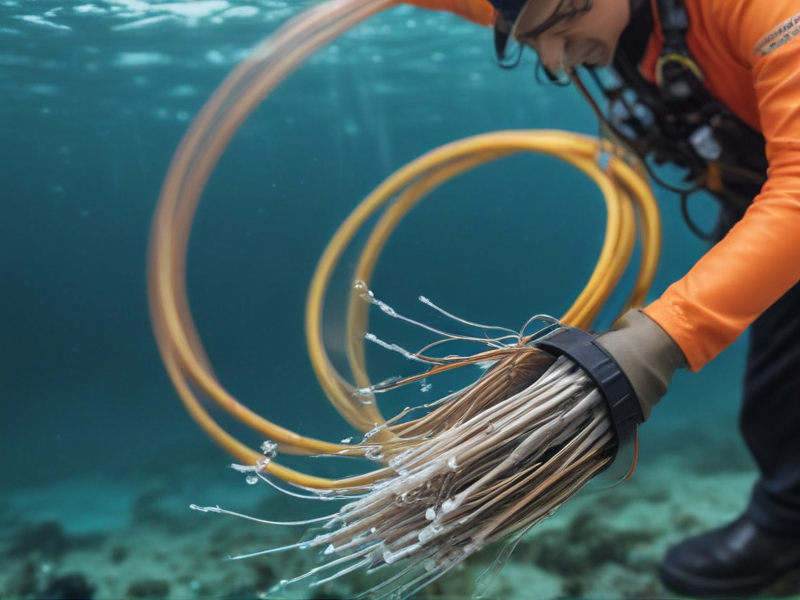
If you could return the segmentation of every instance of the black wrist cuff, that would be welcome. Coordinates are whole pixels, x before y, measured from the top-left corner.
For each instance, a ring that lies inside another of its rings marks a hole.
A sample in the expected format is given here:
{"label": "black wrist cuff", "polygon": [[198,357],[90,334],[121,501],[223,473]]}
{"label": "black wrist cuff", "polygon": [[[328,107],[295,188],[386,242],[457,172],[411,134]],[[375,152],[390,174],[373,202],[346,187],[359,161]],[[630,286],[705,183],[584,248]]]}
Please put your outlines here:
{"label": "black wrist cuff", "polygon": [[603,347],[596,343],[594,336],[580,329],[563,325],[561,329],[541,340],[535,342],[536,346],[554,356],[566,356],[578,365],[598,388],[607,403],[620,447],[635,443],[638,425],[643,422],[644,417],[640,403],[628,378],[613,358]]}

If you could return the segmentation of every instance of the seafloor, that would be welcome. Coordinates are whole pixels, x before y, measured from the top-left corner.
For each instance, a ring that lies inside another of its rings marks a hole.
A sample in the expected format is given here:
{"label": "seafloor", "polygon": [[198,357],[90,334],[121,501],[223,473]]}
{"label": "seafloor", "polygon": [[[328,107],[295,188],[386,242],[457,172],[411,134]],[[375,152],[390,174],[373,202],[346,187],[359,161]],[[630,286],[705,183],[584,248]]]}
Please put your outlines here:
{"label": "seafloor", "polygon": [[[200,598],[204,597],[261,598],[279,580],[297,575],[313,564],[313,556],[300,551],[243,560],[226,560],[226,556],[295,542],[301,534],[297,529],[266,526],[222,515],[190,511],[189,502],[221,505],[263,518],[284,520],[299,517],[298,501],[275,495],[264,485],[247,486],[238,473],[224,471],[221,464],[174,464],[145,485],[128,482],[122,472],[117,480],[63,482],[45,490],[5,490],[0,498],[0,598]],[[687,430],[649,445],[633,478],[611,489],[580,494],[522,540],[486,595],[495,598],[674,598],[659,582],[655,570],[665,549],[682,538],[729,521],[744,507],[755,475],[752,464],[738,442]],[[415,596],[470,598],[477,578],[495,559],[500,548],[487,548]],[[357,575],[345,581],[304,590],[302,598],[347,598],[364,583]],[[800,574],[791,574],[766,595],[784,595],[800,592]],[[241,496],[231,496],[231,490],[242,490]]]}

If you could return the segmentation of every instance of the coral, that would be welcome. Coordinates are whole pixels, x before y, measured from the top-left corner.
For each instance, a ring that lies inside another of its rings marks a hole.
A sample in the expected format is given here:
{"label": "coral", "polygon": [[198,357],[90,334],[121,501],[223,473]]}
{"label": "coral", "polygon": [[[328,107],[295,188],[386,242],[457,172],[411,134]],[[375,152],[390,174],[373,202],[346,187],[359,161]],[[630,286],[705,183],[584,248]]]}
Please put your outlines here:
{"label": "coral", "polygon": [[24,563],[19,571],[9,582],[5,591],[8,596],[15,598],[46,600],[87,600],[92,598],[96,588],[82,573],[75,572],[59,575],[54,575],[49,564],[29,560]]}
{"label": "coral", "polygon": [[685,513],[680,513],[674,519],[674,527],[677,532],[685,535],[689,535],[698,533],[704,529],[704,526],[700,519],[691,514]]}
{"label": "coral", "polygon": [[14,598],[33,598],[37,596],[39,590],[41,574],[41,568],[33,561],[26,561],[22,565],[17,573],[13,575],[7,584],[5,591],[5,595]]}
{"label": "coral", "polygon": [[603,524],[600,516],[588,511],[577,513],[565,531],[552,531],[542,532],[520,543],[515,559],[528,561],[547,571],[560,575],[569,581],[588,576],[599,567],[607,563],[628,564],[630,556],[635,547],[641,544],[652,542],[656,536],[652,533],[640,531],[617,531]]}
{"label": "coral", "polygon": [[254,584],[256,588],[265,590],[270,588],[278,582],[278,578],[273,569],[270,565],[262,561],[254,561],[252,564],[252,569],[255,577]]}
{"label": "coral", "polygon": [[110,549],[109,554],[109,559],[112,564],[118,565],[125,561],[129,557],[129,552],[128,548],[119,545],[115,545]]}
{"label": "coral", "polygon": [[13,538],[8,552],[8,556],[20,558],[34,555],[41,558],[51,560],[59,558],[69,549],[70,543],[60,524],[53,521],[47,521],[39,523],[27,525],[20,529]]}
{"label": "coral", "polygon": [[169,595],[170,586],[167,581],[156,579],[143,579],[129,584],[126,591],[126,597],[131,598],[164,598]]}
{"label": "coral", "polygon": [[84,574],[77,572],[54,577],[48,581],[44,589],[39,597],[43,600],[87,600],[92,598],[96,587],[88,581]]}

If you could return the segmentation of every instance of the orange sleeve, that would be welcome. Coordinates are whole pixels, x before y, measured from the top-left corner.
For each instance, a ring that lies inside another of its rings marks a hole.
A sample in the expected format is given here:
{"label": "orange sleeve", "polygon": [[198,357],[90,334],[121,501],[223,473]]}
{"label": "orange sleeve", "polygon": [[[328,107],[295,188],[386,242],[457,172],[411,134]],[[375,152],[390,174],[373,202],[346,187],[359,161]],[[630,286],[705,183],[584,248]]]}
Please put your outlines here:
{"label": "orange sleeve", "polygon": [[491,26],[494,22],[494,7],[486,0],[403,0],[403,3],[410,4],[422,8],[430,10],[450,12],[465,19],[484,26]]}
{"label": "orange sleeve", "polygon": [[721,43],[730,49],[733,60],[749,67],[755,89],[762,130],[767,141],[768,181],[740,221],[727,236],[699,260],[686,276],[668,288],[662,297],[646,308],[645,313],[662,326],[684,351],[691,371],[698,370],[730,344],[762,313],[800,280],[800,12],[800,5],[794,0],[701,0],[711,4],[714,23],[722,38]]}

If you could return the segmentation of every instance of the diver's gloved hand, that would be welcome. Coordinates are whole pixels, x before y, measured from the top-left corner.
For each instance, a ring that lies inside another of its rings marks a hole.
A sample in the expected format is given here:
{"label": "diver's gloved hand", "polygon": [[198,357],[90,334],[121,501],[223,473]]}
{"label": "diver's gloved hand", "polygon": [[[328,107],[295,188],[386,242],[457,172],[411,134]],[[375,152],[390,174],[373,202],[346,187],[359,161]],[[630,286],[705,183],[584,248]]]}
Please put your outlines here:
{"label": "diver's gloved hand", "polygon": [[680,348],[664,330],[640,309],[631,309],[623,315],[615,325],[613,330],[599,335],[596,340],[615,360],[630,382],[640,402],[645,420],[648,419],[653,406],[663,397],[676,370],[686,366],[686,359]]}

